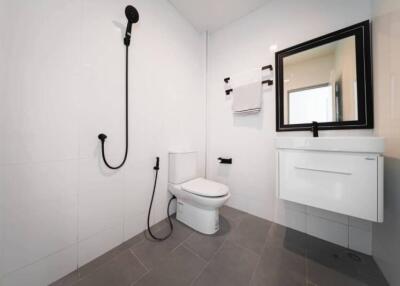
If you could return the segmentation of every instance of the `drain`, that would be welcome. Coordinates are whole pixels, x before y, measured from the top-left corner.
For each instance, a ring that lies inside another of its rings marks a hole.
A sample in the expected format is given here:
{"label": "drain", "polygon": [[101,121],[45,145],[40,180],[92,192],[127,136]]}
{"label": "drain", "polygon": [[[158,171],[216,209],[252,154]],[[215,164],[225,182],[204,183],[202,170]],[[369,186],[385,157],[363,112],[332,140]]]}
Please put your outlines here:
{"label": "drain", "polygon": [[347,255],[349,258],[356,262],[360,262],[362,261],[361,257],[354,253],[350,252],[348,252]]}

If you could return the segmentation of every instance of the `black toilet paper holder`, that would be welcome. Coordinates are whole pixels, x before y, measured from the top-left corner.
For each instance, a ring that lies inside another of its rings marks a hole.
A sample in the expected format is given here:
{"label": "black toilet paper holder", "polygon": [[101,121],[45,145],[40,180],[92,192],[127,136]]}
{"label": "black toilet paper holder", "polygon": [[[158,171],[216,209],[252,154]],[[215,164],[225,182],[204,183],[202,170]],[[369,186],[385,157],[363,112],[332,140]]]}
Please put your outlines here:
{"label": "black toilet paper holder", "polygon": [[232,158],[225,158],[219,157],[218,159],[220,164],[232,164]]}

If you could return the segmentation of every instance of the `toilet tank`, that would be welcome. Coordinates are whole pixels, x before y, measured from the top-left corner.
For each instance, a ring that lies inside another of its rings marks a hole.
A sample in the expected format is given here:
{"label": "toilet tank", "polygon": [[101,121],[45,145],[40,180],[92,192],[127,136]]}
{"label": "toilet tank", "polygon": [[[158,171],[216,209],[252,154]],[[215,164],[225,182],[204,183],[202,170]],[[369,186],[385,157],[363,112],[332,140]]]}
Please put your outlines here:
{"label": "toilet tank", "polygon": [[169,183],[176,184],[180,184],[182,183],[198,177],[197,166],[197,152],[169,152]]}

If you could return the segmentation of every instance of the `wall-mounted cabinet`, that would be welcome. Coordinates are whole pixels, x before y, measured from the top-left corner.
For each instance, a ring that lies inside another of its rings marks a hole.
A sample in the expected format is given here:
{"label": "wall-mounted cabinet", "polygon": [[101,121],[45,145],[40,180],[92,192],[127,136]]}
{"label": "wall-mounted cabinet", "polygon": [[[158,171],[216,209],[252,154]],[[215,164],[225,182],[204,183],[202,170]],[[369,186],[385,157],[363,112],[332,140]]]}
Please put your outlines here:
{"label": "wall-mounted cabinet", "polygon": [[276,139],[277,155],[277,194],[279,198],[306,205],[376,222],[383,222],[383,159],[383,138],[289,138],[285,137]]}

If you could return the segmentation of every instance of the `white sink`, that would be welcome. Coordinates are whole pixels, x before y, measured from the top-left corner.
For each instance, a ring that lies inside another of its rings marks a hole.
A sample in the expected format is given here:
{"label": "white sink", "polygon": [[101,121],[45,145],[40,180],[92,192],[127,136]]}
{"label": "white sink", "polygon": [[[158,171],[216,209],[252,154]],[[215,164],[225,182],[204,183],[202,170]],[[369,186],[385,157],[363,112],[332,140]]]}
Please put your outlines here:
{"label": "white sink", "polygon": [[275,142],[276,148],[281,149],[289,149],[312,150],[322,151],[343,152],[370,153],[375,153],[382,154],[384,151],[384,139],[380,137],[316,137],[318,138],[310,137],[276,137]]}

